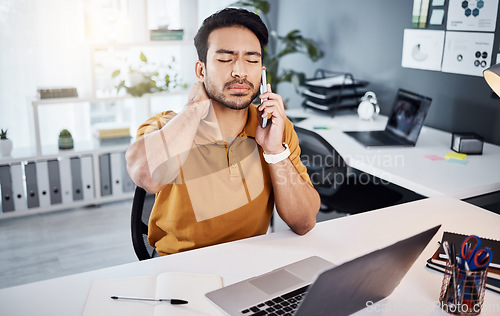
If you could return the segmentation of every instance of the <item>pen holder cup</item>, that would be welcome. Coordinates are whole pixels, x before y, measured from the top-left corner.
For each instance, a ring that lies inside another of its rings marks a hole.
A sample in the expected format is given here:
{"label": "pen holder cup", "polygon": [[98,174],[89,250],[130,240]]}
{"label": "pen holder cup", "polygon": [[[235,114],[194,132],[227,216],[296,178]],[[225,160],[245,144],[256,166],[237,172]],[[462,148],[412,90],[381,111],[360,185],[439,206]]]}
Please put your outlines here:
{"label": "pen holder cup", "polygon": [[466,270],[453,265],[448,262],[444,274],[439,300],[442,310],[451,314],[458,315],[476,315],[480,314],[483,305],[487,276],[487,269],[475,271],[466,271]]}

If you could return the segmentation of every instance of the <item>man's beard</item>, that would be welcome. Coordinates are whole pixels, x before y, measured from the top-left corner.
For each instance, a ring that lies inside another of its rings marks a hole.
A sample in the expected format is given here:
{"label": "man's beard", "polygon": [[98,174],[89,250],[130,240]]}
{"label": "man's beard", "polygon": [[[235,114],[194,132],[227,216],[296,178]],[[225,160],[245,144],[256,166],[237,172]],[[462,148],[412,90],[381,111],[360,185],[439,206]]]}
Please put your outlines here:
{"label": "man's beard", "polygon": [[[219,103],[228,108],[236,110],[241,110],[246,109],[257,96],[259,93],[259,91],[256,91],[247,102],[241,103],[240,102],[227,100],[227,99],[224,95],[223,91],[220,92],[215,89],[214,84],[213,86],[208,78],[205,84],[206,91],[209,98]],[[225,83],[223,90],[233,84],[247,84],[253,92],[254,85],[250,82],[245,79],[237,79]],[[232,94],[231,96],[238,98],[239,101],[243,97],[248,96],[248,94]]]}

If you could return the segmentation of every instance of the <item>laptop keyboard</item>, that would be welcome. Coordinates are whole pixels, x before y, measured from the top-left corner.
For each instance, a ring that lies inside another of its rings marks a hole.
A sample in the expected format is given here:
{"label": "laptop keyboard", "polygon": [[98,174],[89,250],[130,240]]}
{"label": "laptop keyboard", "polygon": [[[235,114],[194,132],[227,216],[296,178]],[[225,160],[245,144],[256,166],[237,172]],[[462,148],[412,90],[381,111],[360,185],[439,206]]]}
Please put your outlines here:
{"label": "laptop keyboard", "polygon": [[402,141],[396,137],[391,135],[384,131],[375,131],[377,132],[372,132],[370,133],[371,137],[379,141],[383,144],[389,144],[387,145],[398,144],[402,144],[406,143]]}
{"label": "laptop keyboard", "polygon": [[305,286],[298,289],[261,303],[243,310],[242,309],[241,313],[246,316],[260,316],[264,315],[273,316],[287,316],[292,315],[296,311],[298,307],[300,302],[303,298],[307,292],[309,286]]}

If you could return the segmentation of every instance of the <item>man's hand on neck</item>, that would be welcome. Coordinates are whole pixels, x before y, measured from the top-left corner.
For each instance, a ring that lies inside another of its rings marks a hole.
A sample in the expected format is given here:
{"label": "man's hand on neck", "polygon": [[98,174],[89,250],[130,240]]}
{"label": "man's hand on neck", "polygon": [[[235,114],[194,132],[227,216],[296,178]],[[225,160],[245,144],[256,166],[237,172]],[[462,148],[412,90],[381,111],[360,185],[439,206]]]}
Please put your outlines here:
{"label": "man's hand on neck", "polygon": [[202,120],[206,118],[209,112],[210,106],[210,100],[208,96],[203,83],[201,82],[196,82],[191,88],[188,97],[188,102],[186,108],[189,108],[191,110],[198,116],[199,120]]}

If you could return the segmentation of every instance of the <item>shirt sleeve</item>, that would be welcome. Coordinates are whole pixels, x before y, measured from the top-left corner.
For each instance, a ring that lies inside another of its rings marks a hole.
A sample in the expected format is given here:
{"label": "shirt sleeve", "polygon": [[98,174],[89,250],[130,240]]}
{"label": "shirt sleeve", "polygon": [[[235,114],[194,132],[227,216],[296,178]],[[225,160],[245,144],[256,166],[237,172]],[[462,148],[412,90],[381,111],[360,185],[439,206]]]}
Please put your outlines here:
{"label": "shirt sleeve", "polygon": [[175,117],[176,113],[172,111],[165,111],[155,115],[147,120],[142,124],[139,127],[136,134],[136,139],[139,139],[146,135],[159,130],[164,126],[174,117]]}
{"label": "shirt sleeve", "polygon": [[289,147],[291,153],[289,157],[297,171],[303,179],[307,182],[312,186],[313,186],[308,173],[307,174],[307,169],[300,159],[301,151],[299,144],[299,140],[292,123],[287,117],[285,124],[284,138],[283,140]]}

